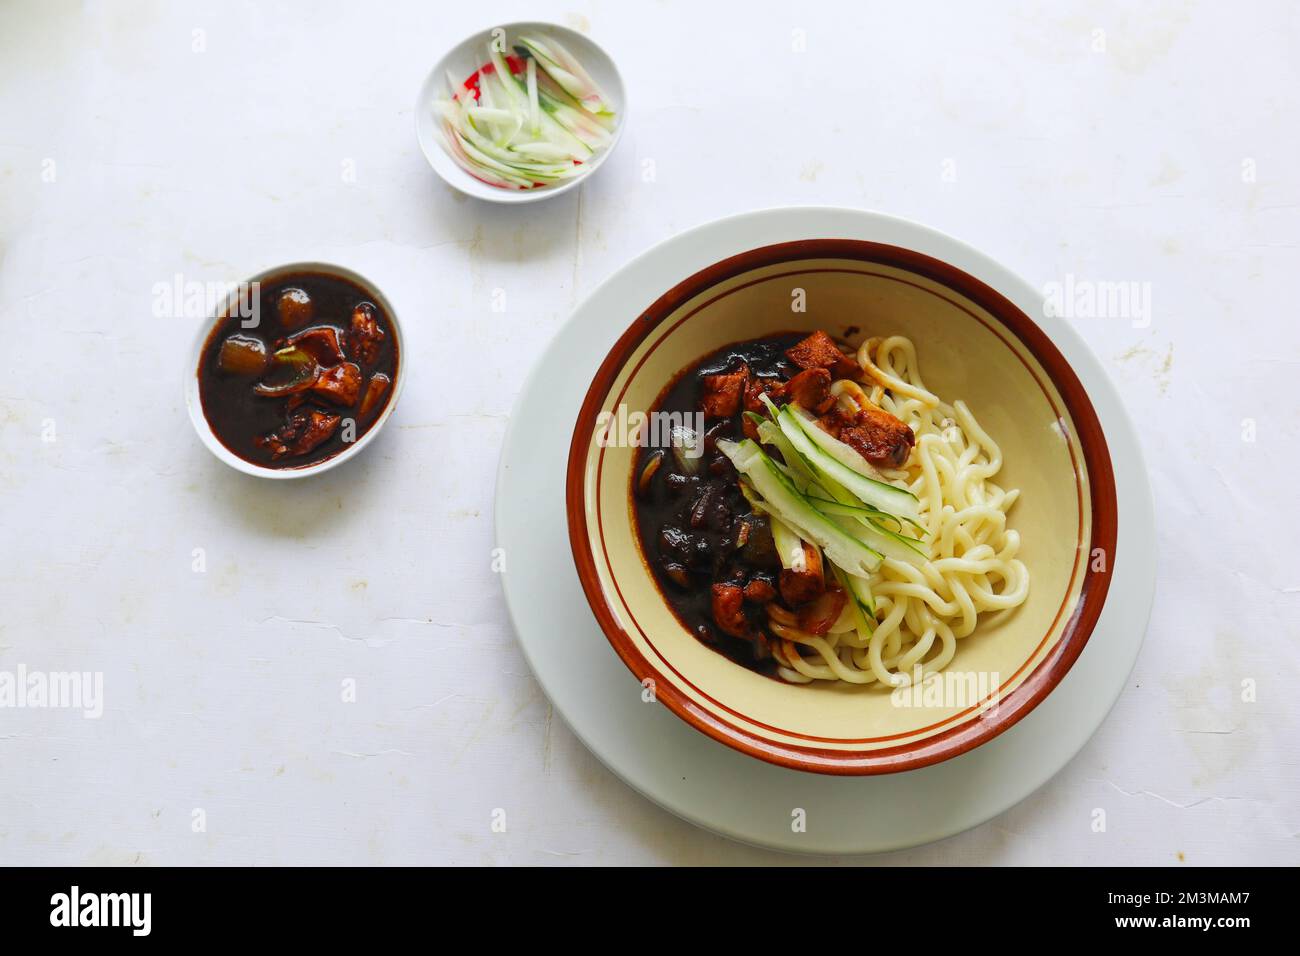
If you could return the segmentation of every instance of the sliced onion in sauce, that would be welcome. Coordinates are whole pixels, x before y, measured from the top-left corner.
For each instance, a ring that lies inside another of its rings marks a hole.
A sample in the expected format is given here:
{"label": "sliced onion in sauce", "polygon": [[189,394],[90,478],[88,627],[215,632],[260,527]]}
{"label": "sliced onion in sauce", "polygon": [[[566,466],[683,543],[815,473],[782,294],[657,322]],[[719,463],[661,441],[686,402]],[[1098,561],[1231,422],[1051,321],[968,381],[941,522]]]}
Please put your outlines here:
{"label": "sliced onion in sauce", "polygon": [[282,367],[289,367],[293,369],[293,375],[287,380],[273,384],[261,383],[254,386],[254,392],[263,397],[277,398],[304,391],[315,383],[320,371],[320,367],[313,356],[298,346],[294,345],[277,350],[272,356],[273,364]]}
{"label": "sliced onion in sauce", "polygon": [[665,456],[664,452],[661,448],[653,454],[643,469],[638,481],[638,494],[645,495],[648,491],[651,480],[662,464]]}
{"label": "sliced onion in sauce", "polygon": [[682,472],[691,475],[698,475],[703,459],[703,451],[700,441],[700,436],[693,430],[677,424],[670,429],[670,444],[675,461]]}

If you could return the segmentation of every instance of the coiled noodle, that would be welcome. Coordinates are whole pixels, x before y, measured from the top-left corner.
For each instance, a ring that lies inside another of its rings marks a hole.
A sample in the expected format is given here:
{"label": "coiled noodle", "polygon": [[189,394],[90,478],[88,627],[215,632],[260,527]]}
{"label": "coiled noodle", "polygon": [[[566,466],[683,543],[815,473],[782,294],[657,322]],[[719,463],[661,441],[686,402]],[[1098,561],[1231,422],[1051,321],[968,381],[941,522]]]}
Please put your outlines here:
{"label": "coiled noodle", "polygon": [[1019,559],[1020,534],[1008,525],[1007,514],[1019,496],[1018,489],[1005,489],[993,481],[1003,465],[1002,451],[960,399],[948,405],[924,385],[914,344],[904,336],[867,339],[858,350],[861,380],[841,379],[831,386],[837,401],[851,412],[869,401],[912,427],[917,442],[903,468],[880,470],[886,478],[903,484],[917,497],[928,560],[918,566],[886,557],[870,581],[878,618],[869,635],[855,628],[852,615],[844,612],[825,635],[813,635],[776,620],[769,620],[779,677],[791,682],[840,681],[861,685],[904,686],[945,668],[953,661],[958,641],[976,630],[980,614],[1017,608],[1028,597],[1029,575]]}

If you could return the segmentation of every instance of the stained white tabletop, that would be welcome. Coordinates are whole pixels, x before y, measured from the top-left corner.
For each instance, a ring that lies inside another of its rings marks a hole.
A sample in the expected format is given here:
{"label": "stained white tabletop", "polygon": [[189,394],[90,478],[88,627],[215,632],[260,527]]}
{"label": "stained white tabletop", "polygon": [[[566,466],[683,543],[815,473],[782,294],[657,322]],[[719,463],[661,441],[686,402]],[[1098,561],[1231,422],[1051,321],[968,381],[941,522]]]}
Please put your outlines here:
{"label": "stained white tabletop", "polygon": [[[1147,450],[1161,550],[1154,618],[1130,685],[1089,746],[1045,787],[1002,817],[947,841],[870,861],[921,863],[1294,863],[1300,860],[1300,563],[1296,563],[1300,334],[1289,292],[1300,262],[1300,17],[1281,1],[1231,11],[1173,3],[1133,10],[1097,2],[1033,5],[778,3],[284,4],[28,3],[0,7],[0,341],[0,863],[212,864],[369,863],[800,863],[702,832],[645,801],[602,767],[553,713],[515,644],[493,567],[492,493],[500,442],[515,396],[536,355],[578,301],[628,258],[685,228],[731,213],[788,203],[862,206],[916,219],[966,239],[1047,290],[1067,290],[1071,319],[1120,387]],[[373,278],[394,302],[407,337],[409,382],[394,419],[357,460],[309,482],[262,482],[227,469],[199,444],[184,411],[181,383],[198,315],[165,291],[240,280],[275,263],[332,260]],[[526,207],[495,207],[460,197],[433,175],[415,143],[412,107],[422,78],[443,51],[473,30],[514,19],[548,19],[591,33],[619,62],[631,97],[626,137],[600,173],[569,194]],[[2,706],[5,676],[101,674],[100,708]]]}

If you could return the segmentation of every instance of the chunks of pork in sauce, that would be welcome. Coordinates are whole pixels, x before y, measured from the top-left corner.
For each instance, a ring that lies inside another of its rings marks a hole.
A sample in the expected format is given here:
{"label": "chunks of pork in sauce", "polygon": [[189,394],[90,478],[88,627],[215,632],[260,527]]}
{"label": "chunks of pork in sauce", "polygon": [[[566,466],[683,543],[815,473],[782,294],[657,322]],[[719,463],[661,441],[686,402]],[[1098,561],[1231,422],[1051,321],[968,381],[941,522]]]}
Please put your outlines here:
{"label": "chunks of pork in sauce", "polygon": [[899,468],[906,462],[915,443],[915,437],[910,427],[883,410],[869,407],[846,413],[837,405],[831,412],[820,419],[822,426],[829,433],[854,449],[871,463],[882,467]]}
{"label": "chunks of pork in sauce", "polygon": [[[642,550],[671,609],[695,637],[742,665],[768,675],[775,674],[770,621],[776,620],[812,634],[825,634],[839,616],[847,598],[816,547],[805,545],[803,557],[786,569],[778,556],[767,516],[754,510],[742,493],[737,472],[715,445],[719,439],[757,438],[757,426],[746,412],[767,416],[763,395],[779,406],[793,401],[817,416],[821,426],[855,448],[877,467],[899,467],[906,461],[915,440],[909,426],[874,406],[848,412],[830,391],[835,379],[862,377],[856,359],[823,331],[811,335],[785,334],[726,346],[687,369],[661,394],[653,410],[677,421],[699,423],[703,433],[693,447],[640,447],[632,478],[632,497]],[[664,427],[651,433],[670,434]]]}
{"label": "chunks of pork in sauce", "polygon": [[206,342],[198,370],[200,397],[204,414],[218,439],[237,456],[254,463],[274,467],[302,467],[334,456],[368,431],[388,404],[400,359],[388,318],[365,289],[340,276],[304,272],[260,287],[253,314],[230,314],[220,321]]}

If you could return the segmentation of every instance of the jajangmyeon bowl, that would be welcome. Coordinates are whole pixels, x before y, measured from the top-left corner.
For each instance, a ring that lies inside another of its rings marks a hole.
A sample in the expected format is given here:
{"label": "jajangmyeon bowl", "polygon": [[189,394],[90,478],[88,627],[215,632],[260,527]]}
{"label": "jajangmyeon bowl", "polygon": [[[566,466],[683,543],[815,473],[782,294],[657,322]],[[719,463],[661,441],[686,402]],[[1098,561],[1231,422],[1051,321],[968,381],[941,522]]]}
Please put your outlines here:
{"label": "jajangmyeon bowl", "polygon": [[603,362],[579,415],[570,455],[567,494],[571,540],[584,592],[613,647],[650,693],[698,729],[744,752],[801,770],[854,774],[898,771],[947,759],[991,738],[1025,715],[1063,677],[1086,643],[1104,600],[1116,537],[1114,486],[1105,441],[1089,400],[1062,356],[1030,318],[981,281],[937,260],[898,247],[829,238],[764,247],[723,261],[690,277],[648,306]]}

